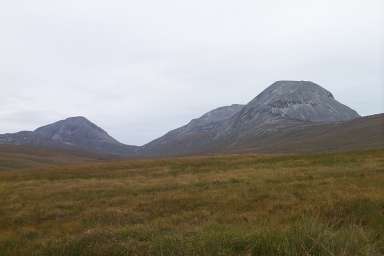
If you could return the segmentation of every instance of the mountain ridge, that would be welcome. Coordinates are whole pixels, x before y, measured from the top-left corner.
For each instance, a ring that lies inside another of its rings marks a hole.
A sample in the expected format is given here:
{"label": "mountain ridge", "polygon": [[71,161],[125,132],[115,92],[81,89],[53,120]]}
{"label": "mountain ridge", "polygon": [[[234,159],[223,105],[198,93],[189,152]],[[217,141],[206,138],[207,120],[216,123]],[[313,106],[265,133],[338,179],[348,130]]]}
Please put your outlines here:
{"label": "mountain ridge", "polygon": [[[24,131],[17,133],[0,135],[0,144],[29,145],[56,148],[83,150],[98,153],[131,157],[165,156],[212,153],[223,152],[240,151],[251,144],[254,149],[269,148],[268,143],[275,143],[273,138],[285,133],[289,136],[297,131],[308,129],[312,130],[314,126],[324,124],[324,125],[348,122],[355,119],[367,122],[365,118],[360,118],[359,113],[337,101],[331,92],[310,81],[296,81],[283,80],[275,82],[245,105],[235,104],[214,109],[191,121],[185,125],[170,131],[164,135],[142,146],[132,146],[121,143],[112,137],[105,131],[84,117],[79,116],[67,118],[48,125],[43,126],[33,131]],[[305,141],[312,141],[310,138]]]}

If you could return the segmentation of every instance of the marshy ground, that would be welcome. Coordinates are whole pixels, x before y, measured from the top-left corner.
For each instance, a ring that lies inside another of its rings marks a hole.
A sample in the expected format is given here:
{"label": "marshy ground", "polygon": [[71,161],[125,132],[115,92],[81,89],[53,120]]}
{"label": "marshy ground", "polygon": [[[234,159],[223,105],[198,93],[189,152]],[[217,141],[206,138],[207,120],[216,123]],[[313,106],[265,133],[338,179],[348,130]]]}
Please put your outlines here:
{"label": "marshy ground", "polygon": [[66,165],[38,165],[17,163],[17,159],[0,158],[0,255],[384,255],[384,150],[310,155],[281,156],[236,155],[147,160],[119,160],[93,163],[89,162]]}

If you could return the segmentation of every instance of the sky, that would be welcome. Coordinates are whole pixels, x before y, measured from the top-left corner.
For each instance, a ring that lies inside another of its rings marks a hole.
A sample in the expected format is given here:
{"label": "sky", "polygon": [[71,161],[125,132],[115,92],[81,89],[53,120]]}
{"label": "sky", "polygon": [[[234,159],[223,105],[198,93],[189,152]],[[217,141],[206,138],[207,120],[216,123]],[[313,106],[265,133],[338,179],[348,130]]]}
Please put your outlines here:
{"label": "sky", "polygon": [[123,143],[135,145],[142,145],[188,122],[217,107],[238,103],[246,104],[276,80],[307,80],[315,82],[332,92],[336,99],[356,110],[363,116],[384,112],[384,1],[380,0],[228,0],[139,0],[13,0],[0,2],[0,133],[32,130],[40,126],[72,116],[85,116]]}

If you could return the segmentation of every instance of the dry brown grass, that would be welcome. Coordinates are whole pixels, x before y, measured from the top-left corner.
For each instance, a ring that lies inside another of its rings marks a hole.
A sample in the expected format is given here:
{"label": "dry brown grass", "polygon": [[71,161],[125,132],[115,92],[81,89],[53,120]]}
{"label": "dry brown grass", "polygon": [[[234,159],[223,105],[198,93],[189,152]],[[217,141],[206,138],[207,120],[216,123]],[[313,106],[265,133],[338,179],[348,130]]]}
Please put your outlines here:
{"label": "dry brown grass", "polygon": [[384,150],[360,152],[293,156],[260,156],[254,155],[202,157],[150,160],[115,161],[101,163],[14,170],[0,172],[0,255],[384,255]]}

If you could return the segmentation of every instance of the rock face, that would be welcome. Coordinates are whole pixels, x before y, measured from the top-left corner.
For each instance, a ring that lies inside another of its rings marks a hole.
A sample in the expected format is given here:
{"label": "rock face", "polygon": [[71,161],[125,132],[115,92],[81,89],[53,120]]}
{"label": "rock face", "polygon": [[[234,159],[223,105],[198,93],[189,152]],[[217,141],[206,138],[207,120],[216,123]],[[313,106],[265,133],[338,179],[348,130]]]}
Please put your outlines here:
{"label": "rock face", "polygon": [[316,122],[330,122],[350,120],[359,116],[355,111],[337,101],[330,92],[318,85],[312,82],[304,81],[277,81],[265,90],[247,105],[245,112],[252,110],[255,112],[267,112],[271,115],[294,120]]}
{"label": "rock face", "polygon": [[84,150],[98,153],[124,155],[133,154],[138,151],[138,147],[125,145],[116,140],[109,135],[102,129],[83,117],[73,117],[56,122],[39,128],[34,131],[30,131],[11,134],[0,135],[0,143],[5,144],[11,144],[22,145],[27,144],[35,146],[43,146],[47,147]]}

